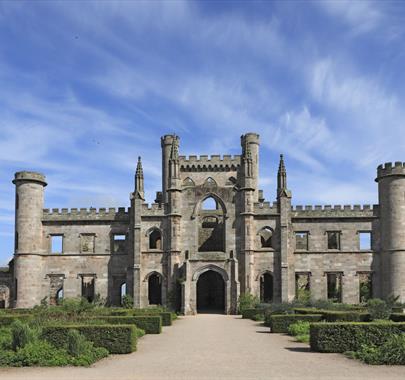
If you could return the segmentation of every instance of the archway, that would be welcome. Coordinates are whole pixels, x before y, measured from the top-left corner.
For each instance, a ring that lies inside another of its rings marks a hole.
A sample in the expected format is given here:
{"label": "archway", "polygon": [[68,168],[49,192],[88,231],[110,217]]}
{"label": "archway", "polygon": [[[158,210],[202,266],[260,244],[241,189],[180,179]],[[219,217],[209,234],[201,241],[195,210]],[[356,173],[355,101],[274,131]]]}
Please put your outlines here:
{"label": "archway", "polygon": [[271,273],[266,272],[260,276],[260,301],[263,302],[271,302],[273,299],[273,277]]}
{"label": "archway", "polygon": [[148,278],[148,300],[150,305],[161,305],[162,303],[162,285],[161,276],[156,273],[152,273]]}
{"label": "archway", "polygon": [[213,270],[208,270],[200,275],[197,282],[197,312],[224,313],[225,307],[225,284],[224,280],[221,275],[217,272]]}

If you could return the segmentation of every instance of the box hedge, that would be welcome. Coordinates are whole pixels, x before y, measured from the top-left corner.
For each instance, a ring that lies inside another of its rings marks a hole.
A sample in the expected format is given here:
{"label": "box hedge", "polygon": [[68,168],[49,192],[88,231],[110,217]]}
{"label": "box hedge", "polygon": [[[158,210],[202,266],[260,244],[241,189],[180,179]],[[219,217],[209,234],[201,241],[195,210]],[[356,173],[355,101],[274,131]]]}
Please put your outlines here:
{"label": "box hedge", "polygon": [[384,343],[395,334],[400,334],[405,332],[405,323],[383,322],[385,323],[377,322],[364,323],[360,322],[341,322],[327,323],[313,323],[310,327],[310,346],[313,351],[324,352],[329,352],[340,353],[348,351],[356,351],[360,349],[362,345],[374,345],[378,346]]}
{"label": "box hedge", "polygon": [[323,310],[322,312],[321,310],[322,317],[325,321],[330,322],[344,321],[353,322],[366,322],[370,321],[370,314],[365,312],[353,311],[335,311]]}
{"label": "box hedge", "polygon": [[392,315],[391,313],[390,320],[391,320],[395,322],[405,322],[405,313],[393,313]]}
{"label": "box hedge", "polygon": [[42,328],[42,338],[48,341],[56,347],[63,347],[66,343],[69,330],[75,329],[85,336],[87,340],[93,342],[95,347],[103,347],[108,350],[110,354],[124,354],[136,351],[137,339],[137,328],[133,325],[81,325],[78,324],[74,325],[48,326]]}
{"label": "box hedge", "polygon": [[28,314],[14,314],[12,315],[7,314],[3,315],[0,315],[0,327],[3,326],[7,326],[11,324],[16,320],[21,320],[19,321],[27,322],[31,320],[32,319],[32,315]]}
{"label": "box hedge", "polygon": [[264,312],[254,308],[250,308],[248,309],[244,309],[241,314],[243,319],[250,319],[254,320],[258,314],[263,315],[264,313]]}
{"label": "box hedge", "polygon": [[319,322],[322,318],[321,314],[316,315],[316,314],[312,315],[308,314],[307,315],[293,314],[285,314],[283,315],[270,315],[268,322],[272,333],[287,333],[290,325],[299,321],[315,322]]}
{"label": "box hedge", "polygon": [[145,331],[146,334],[157,334],[161,333],[162,327],[162,318],[158,315],[153,316],[147,315],[149,316],[112,316],[94,317],[97,319],[103,319],[106,323],[111,324],[128,324],[135,325],[139,328]]}

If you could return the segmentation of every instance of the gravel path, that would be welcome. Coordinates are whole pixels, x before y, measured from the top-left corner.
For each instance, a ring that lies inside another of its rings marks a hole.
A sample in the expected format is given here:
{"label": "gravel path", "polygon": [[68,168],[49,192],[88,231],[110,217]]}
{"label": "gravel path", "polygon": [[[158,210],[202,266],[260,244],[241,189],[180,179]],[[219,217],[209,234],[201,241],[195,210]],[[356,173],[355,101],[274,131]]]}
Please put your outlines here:
{"label": "gravel path", "polygon": [[101,361],[90,368],[28,368],[0,369],[0,379],[48,380],[91,380],[95,379],[118,380],[146,380],[164,379],[189,380],[238,379],[242,380],[279,379],[385,379],[405,379],[405,367],[367,366],[338,354],[322,354],[309,352],[307,345],[294,342],[290,337],[278,334],[269,334],[268,329],[253,321],[243,320],[236,316],[202,314],[194,317],[184,317],[175,322],[174,326],[165,329],[161,335],[147,335],[140,340],[137,352],[129,355],[115,355]]}

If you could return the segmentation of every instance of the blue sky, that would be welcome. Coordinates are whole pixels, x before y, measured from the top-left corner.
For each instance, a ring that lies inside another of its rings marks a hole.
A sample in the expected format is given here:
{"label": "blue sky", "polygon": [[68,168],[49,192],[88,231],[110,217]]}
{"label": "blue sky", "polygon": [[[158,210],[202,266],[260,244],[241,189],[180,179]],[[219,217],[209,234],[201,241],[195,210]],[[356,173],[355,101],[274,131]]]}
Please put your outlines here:
{"label": "blue sky", "polygon": [[348,204],[377,203],[375,171],[377,165],[386,161],[404,160],[405,137],[405,74],[405,6],[403,2],[339,1],[259,2],[181,1],[115,2],[0,1],[0,264],[5,264],[13,253],[14,191],[11,181],[15,170],[35,170],[45,173],[49,184],[46,190],[45,207],[101,207],[128,206],[137,156],[143,157],[147,200],[151,202],[160,186],[160,135],[176,132],[181,138],[181,154],[236,154],[240,152],[240,135],[251,130],[261,135],[261,185],[268,200],[275,199],[276,175],[279,153],[284,153],[294,204]]}

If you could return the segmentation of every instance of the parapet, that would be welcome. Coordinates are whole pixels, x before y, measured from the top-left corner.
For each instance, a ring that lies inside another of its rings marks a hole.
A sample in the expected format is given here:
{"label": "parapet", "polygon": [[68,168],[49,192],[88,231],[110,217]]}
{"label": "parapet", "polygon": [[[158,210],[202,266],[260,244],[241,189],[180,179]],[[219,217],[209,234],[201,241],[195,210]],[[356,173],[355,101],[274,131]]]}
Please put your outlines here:
{"label": "parapet", "polygon": [[79,208],[70,208],[72,209],[64,208],[60,209],[56,208],[43,210],[43,222],[69,222],[92,221],[107,221],[105,222],[116,221],[129,222],[129,210],[124,207],[119,207],[118,209],[114,208]]}
{"label": "parapet", "polygon": [[162,205],[163,204],[155,203],[149,204],[145,203],[143,204],[142,205],[142,209],[141,216],[164,216],[164,209]]}
{"label": "parapet", "polygon": [[240,165],[241,159],[241,155],[210,155],[212,156],[204,155],[192,155],[188,156],[179,156],[179,162],[181,171],[225,171],[236,170]]}
{"label": "parapet", "polygon": [[402,162],[398,161],[394,163],[388,162],[383,165],[379,165],[377,169],[377,177],[375,181],[378,182],[379,179],[390,176],[405,176],[405,162]]}
{"label": "parapet", "polygon": [[278,211],[277,202],[270,202],[266,201],[264,202],[258,202],[254,203],[254,213],[257,215],[277,215]]}
{"label": "parapet", "polygon": [[47,184],[45,178],[45,176],[41,173],[37,172],[25,171],[15,172],[14,180],[11,183],[16,184],[21,181],[34,182],[41,184],[44,186],[48,185]]}
{"label": "parapet", "polygon": [[292,218],[346,218],[369,217],[374,217],[378,216],[378,205],[313,205],[296,205],[291,207],[291,213]]}

